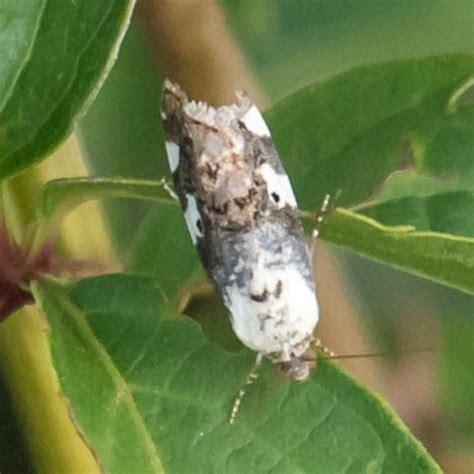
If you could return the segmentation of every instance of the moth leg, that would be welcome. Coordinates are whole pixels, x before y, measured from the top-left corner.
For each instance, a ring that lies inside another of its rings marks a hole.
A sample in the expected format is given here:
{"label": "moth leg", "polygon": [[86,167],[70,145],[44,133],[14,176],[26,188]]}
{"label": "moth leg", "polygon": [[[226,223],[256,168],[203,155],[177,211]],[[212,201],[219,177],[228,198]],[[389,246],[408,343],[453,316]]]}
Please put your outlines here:
{"label": "moth leg", "polygon": [[312,232],[312,239],[311,254],[314,258],[315,248],[315,244],[319,234],[320,227],[329,209],[330,199],[330,194],[325,194],[322,204],[319,210],[316,215],[316,221],[315,226]]}
{"label": "moth leg", "polygon": [[312,343],[316,348],[322,350],[322,351],[326,356],[331,357],[331,358],[336,356],[336,354],[331,350],[324,346],[319,338],[315,338]]}
{"label": "moth leg", "polygon": [[312,236],[314,240],[318,238],[319,234],[320,227],[329,208],[330,199],[330,195],[326,194],[324,197],[322,204],[319,210],[316,215],[316,222],[314,230],[313,228]]}
{"label": "moth leg", "polygon": [[229,419],[229,423],[232,424],[234,423],[238,413],[242,400],[246,393],[246,389],[255,382],[258,377],[258,371],[262,363],[263,359],[263,355],[260,353],[258,353],[253,367],[246,379],[243,387],[240,389],[232,407],[231,413]]}
{"label": "moth leg", "polygon": [[179,199],[177,195],[174,191],[171,184],[170,183],[167,178],[163,177],[159,180],[159,183],[168,194],[171,198],[179,202]]}

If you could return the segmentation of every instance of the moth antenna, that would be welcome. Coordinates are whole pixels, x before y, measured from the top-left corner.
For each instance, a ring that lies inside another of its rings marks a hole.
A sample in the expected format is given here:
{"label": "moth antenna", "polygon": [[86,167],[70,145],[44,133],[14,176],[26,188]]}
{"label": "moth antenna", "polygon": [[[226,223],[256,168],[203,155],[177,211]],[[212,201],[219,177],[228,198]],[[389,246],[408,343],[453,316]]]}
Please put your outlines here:
{"label": "moth antenna", "polygon": [[328,211],[330,202],[330,194],[325,194],[323,201],[319,210],[314,216],[315,220],[315,225],[312,232],[311,255],[312,260],[314,260],[316,241],[319,235],[319,230],[324,218]]}
{"label": "moth antenna", "polygon": [[239,391],[235,400],[233,404],[229,419],[229,424],[234,424],[236,418],[241,404],[243,399],[246,394],[246,389],[256,381],[258,377],[258,371],[262,363],[263,359],[263,355],[260,353],[258,353],[253,367],[247,376],[247,377],[243,386]]}
{"label": "moth antenna", "polygon": [[[302,360],[309,361],[307,362],[322,360],[353,359],[366,358],[381,357],[385,357],[393,355],[393,352],[376,352],[372,353],[352,354],[345,354],[339,355],[332,353],[332,355],[327,355],[317,357],[307,358],[302,356]],[[418,348],[405,350],[401,353],[406,354],[428,352],[433,351],[436,347],[428,347],[426,348]]]}
{"label": "moth antenna", "polygon": [[177,195],[174,191],[169,181],[166,177],[162,177],[159,181],[160,182],[158,183],[162,185],[164,190],[168,193],[171,198],[178,202],[179,202],[179,199]]}
{"label": "moth antenna", "polygon": [[316,348],[322,350],[325,355],[330,358],[336,357],[336,354],[331,350],[322,344],[321,340],[319,338],[315,338],[317,339],[314,339],[313,344]]}
{"label": "moth antenna", "polygon": [[314,230],[313,228],[312,235],[313,241],[316,240],[319,235],[319,233],[320,227],[329,209],[330,200],[330,196],[329,194],[325,194],[323,201],[320,208],[315,215],[315,221],[316,219]]}

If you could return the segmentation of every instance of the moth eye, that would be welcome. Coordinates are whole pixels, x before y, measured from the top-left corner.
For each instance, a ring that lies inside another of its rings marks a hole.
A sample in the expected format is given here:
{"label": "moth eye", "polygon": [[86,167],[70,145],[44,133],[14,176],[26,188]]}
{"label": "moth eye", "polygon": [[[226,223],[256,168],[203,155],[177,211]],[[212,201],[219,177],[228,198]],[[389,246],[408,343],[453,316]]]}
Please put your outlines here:
{"label": "moth eye", "polygon": [[196,221],[196,225],[198,229],[201,232],[199,233],[203,233],[203,226],[202,221],[203,220],[199,219]]}
{"label": "moth eye", "polygon": [[276,192],[272,192],[271,195],[272,198],[275,203],[278,203],[280,201],[280,197]]}

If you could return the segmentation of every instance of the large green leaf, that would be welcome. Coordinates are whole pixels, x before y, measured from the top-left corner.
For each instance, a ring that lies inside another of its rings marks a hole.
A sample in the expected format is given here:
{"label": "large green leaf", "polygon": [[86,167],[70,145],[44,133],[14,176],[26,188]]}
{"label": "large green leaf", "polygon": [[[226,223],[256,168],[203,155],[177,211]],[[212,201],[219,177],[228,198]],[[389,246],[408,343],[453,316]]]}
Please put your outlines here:
{"label": "large green leaf", "polygon": [[61,0],[46,0],[36,2],[5,0],[0,8],[2,27],[1,35],[2,47],[9,46],[8,54],[0,55],[0,68],[2,72],[0,82],[0,179],[26,167],[43,157],[67,135],[79,113],[84,110],[95,94],[108,73],[128,23],[134,0],[77,0],[73,2],[65,2]]}
{"label": "large green leaf", "polygon": [[420,60],[408,60],[357,68],[327,81],[298,91],[272,108],[267,115],[274,139],[293,182],[302,208],[315,209],[326,192],[338,197],[338,205],[353,205],[370,197],[393,171],[409,166],[419,171],[471,175],[474,169],[474,148],[473,144],[474,110],[472,106],[462,104],[464,96],[468,91],[465,86],[474,74],[474,56],[447,55]]}
{"label": "large green leaf", "polygon": [[172,191],[164,180],[158,181],[139,180],[116,177],[86,177],[82,178],[72,178],[52,180],[42,186],[37,205],[37,218],[39,222],[46,222],[53,218],[62,218],[76,207],[90,200],[110,198],[127,198],[152,201],[158,203],[168,205],[178,205],[171,198]]}
{"label": "large green leaf", "polygon": [[49,324],[53,359],[62,389],[70,405],[73,419],[104,469],[114,473],[146,472],[193,473],[226,472],[323,473],[433,473],[441,471],[386,405],[352,380],[333,364],[321,362],[308,382],[298,383],[281,380],[271,364],[265,364],[259,379],[248,391],[236,423],[229,426],[228,417],[235,396],[252,365],[253,355],[246,350],[230,353],[210,343],[203,335],[197,324],[187,318],[160,320],[160,313],[164,303],[159,288],[142,278],[114,275],[82,281],[69,292],[51,280],[34,284],[34,293]]}

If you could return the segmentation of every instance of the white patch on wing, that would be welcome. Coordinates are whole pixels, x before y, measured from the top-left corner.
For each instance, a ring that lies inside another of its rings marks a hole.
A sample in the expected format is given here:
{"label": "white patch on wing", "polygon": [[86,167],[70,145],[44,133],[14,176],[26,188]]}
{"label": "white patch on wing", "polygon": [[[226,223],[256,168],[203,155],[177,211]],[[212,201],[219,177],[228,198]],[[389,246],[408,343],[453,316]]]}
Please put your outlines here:
{"label": "white patch on wing", "polygon": [[246,126],[247,130],[254,133],[259,136],[270,136],[270,131],[260,112],[256,106],[252,105],[241,119],[241,122]]}
{"label": "white patch on wing", "polygon": [[190,194],[186,194],[187,204],[185,212],[185,218],[189,232],[191,236],[193,243],[196,244],[198,237],[204,237],[202,232],[199,228],[198,223],[200,220],[202,225],[201,217],[198,210],[196,200],[194,196]]}
{"label": "white patch on wing", "polygon": [[[256,351],[268,355],[277,353],[281,354],[279,361],[289,361],[292,355],[299,356],[307,350],[315,327],[318,321],[318,306],[314,292],[294,264],[276,267],[269,265],[274,257],[266,252],[252,270],[253,276],[246,289],[238,288],[236,284],[227,287],[226,303],[232,314],[232,323],[235,333],[244,344]],[[261,295],[265,289],[270,294],[265,301],[256,301],[251,298],[254,291],[259,291]],[[280,281],[280,293],[277,297],[277,287]]]}
{"label": "white patch on wing", "polygon": [[259,170],[265,181],[267,186],[267,192],[270,199],[278,208],[282,208],[288,205],[291,207],[297,207],[297,202],[289,178],[286,173],[278,174],[268,163],[264,163],[259,169]]}
{"label": "white patch on wing", "polygon": [[169,140],[165,141],[165,145],[167,153],[168,160],[171,172],[174,173],[177,168],[179,164],[180,157],[180,153],[179,146],[175,143]]}

